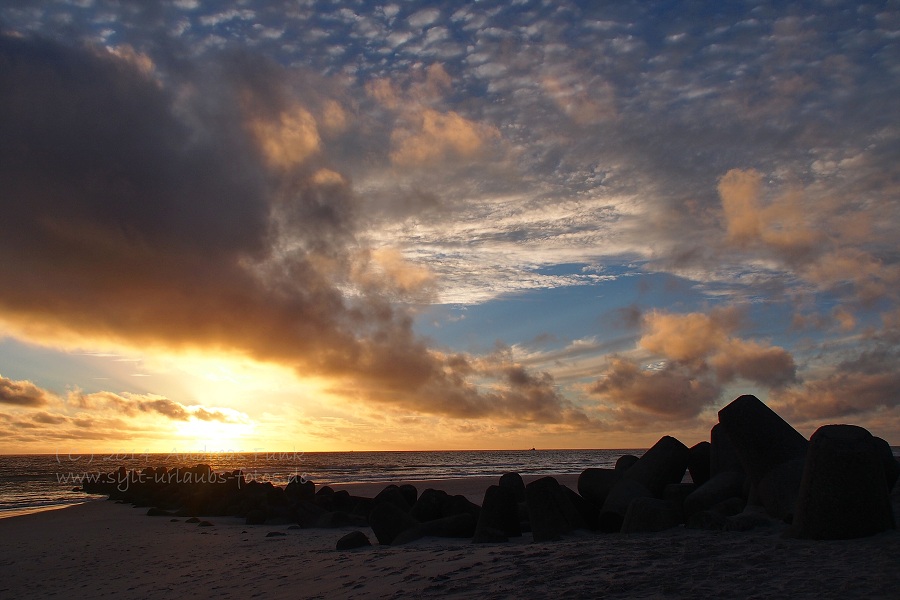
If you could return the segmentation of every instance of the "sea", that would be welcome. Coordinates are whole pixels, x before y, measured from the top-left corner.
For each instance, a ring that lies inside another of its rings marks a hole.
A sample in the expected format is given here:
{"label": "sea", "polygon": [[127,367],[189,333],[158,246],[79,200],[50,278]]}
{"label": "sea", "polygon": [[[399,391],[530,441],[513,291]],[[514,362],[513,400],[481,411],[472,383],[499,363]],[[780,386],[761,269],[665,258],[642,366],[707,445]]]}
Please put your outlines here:
{"label": "sea", "polygon": [[213,452],[181,453],[0,455],[0,518],[64,507],[103,497],[79,492],[82,481],[125,467],[128,471],[163,466],[169,469],[204,464],[219,472],[242,470],[247,479],[285,486],[291,477],[301,476],[320,485],[347,483],[435,480],[479,476],[498,477],[508,472],[517,472],[523,475],[552,475],[579,474],[588,467],[613,467],[617,459],[624,454],[642,455],[645,449],[570,450],[402,451],[322,452]]}

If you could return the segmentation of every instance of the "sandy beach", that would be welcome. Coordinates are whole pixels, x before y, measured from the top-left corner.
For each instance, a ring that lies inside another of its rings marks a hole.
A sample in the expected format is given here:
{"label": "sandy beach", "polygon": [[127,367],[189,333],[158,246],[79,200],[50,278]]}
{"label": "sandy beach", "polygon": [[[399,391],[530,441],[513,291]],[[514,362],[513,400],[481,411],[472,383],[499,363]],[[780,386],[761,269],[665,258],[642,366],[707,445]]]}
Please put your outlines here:
{"label": "sandy beach", "polygon": [[[375,545],[351,551],[335,551],[336,540],[354,529],[291,529],[286,525],[247,526],[238,518],[210,518],[211,527],[163,517],[147,517],[146,510],[100,500],[68,508],[0,520],[0,598],[417,598],[421,597],[490,598],[658,598],[896,598],[900,585],[900,533],[892,531],[857,540],[830,542],[800,540],[784,537],[785,528],[779,525],[746,532],[708,532],[678,528],[660,533],[623,535],[579,532],[557,542],[533,543],[529,533],[508,543],[475,544],[468,540],[426,538],[401,546],[378,546],[371,529],[362,529]],[[463,494],[478,502],[489,480],[478,478],[414,483],[421,490],[429,486]],[[384,484],[353,485],[354,494],[377,492]]]}

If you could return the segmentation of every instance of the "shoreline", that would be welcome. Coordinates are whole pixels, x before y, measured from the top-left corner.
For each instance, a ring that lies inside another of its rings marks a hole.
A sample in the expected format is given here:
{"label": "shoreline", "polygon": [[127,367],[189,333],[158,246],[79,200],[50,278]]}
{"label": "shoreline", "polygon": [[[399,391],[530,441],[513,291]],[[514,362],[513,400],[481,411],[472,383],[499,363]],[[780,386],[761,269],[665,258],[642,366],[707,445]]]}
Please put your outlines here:
{"label": "shoreline", "polygon": [[[247,525],[237,517],[207,517],[212,526],[202,527],[180,518],[146,516],[147,509],[97,499],[69,507],[0,520],[0,538],[17,542],[0,547],[0,597],[161,598],[197,596],[239,600],[256,595],[269,598],[436,598],[451,595],[459,598],[556,597],[590,598],[702,597],[890,598],[900,589],[900,571],[895,568],[900,549],[900,532],[893,530],[865,538],[841,541],[809,541],[785,537],[786,526],[778,525],[742,532],[713,532],[677,528],[658,533],[608,534],[579,531],[556,542],[534,542],[529,533],[505,543],[474,544],[471,540],[426,537],[402,546],[379,546],[370,528],[298,529],[282,524]],[[484,492],[484,478],[412,481],[420,492],[428,487],[466,495]],[[337,552],[335,542],[354,529],[367,535],[374,546]],[[382,483],[340,485],[360,495]]]}
{"label": "shoreline", "polygon": [[0,509],[0,520],[13,518],[55,510],[60,510],[91,502],[100,501],[105,501],[105,498],[99,496],[96,498],[83,500],[74,502],[50,504],[38,506],[30,506],[4,509]]}

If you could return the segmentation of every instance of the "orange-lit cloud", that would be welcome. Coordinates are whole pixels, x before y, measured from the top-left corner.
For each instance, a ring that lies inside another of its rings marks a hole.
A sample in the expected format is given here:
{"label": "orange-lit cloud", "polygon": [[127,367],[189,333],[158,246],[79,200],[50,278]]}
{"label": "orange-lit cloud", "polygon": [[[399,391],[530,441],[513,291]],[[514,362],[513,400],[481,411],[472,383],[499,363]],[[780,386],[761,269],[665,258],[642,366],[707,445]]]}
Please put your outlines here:
{"label": "orange-lit cloud", "polygon": [[416,299],[420,302],[432,298],[436,282],[434,275],[426,268],[413,263],[405,259],[400,251],[394,248],[382,247],[365,254],[353,275],[353,281],[363,289],[372,290],[382,290],[399,298]]}
{"label": "orange-lit cloud", "polygon": [[430,109],[425,109],[410,118],[405,126],[395,129],[391,137],[392,149],[390,156],[392,162],[398,166],[409,166],[434,164],[445,159],[470,158],[476,156],[489,141],[499,137],[499,131],[492,126],[474,122],[452,111],[443,113]]}
{"label": "orange-lit cloud", "polygon": [[794,191],[780,196],[770,204],[764,206],[761,200],[762,174],[754,170],[732,169],[719,180],[718,191],[721,198],[729,242],[744,245],[762,244],[771,246],[785,253],[805,252],[822,239],[822,235],[814,229],[809,213],[801,202],[801,193]]}
{"label": "orange-lit cloud", "polygon": [[0,447],[9,452],[12,448],[27,449],[42,447],[46,450],[48,442],[56,444],[66,440],[79,447],[114,447],[127,441],[131,443],[137,439],[146,444],[153,444],[157,450],[170,449],[174,445],[188,441],[173,432],[171,424],[216,423],[226,426],[246,426],[252,423],[248,415],[234,409],[184,404],[158,395],[105,392],[85,393],[78,390],[71,391],[62,397],[27,381],[18,381],[0,376],[0,404],[11,412],[0,413],[4,426],[0,441]]}
{"label": "orange-lit cloud", "polygon": [[875,345],[827,369],[819,369],[812,372],[804,384],[776,391],[771,398],[771,406],[791,422],[813,426],[829,422],[845,422],[862,423],[876,430],[894,428],[900,415],[900,398],[896,391],[900,385],[900,372],[897,368],[900,358],[896,345],[897,330],[875,334]]}
{"label": "orange-lit cloud", "polygon": [[599,396],[619,408],[631,408],[634,412],[626,410],[622,413],[627,416],[627,420],[645,421],[649,418],[684,419],[696,417],[702,409],[716,401],[721,391],[720,387],[708,379],[694,375],[683,369],[668,367],[661,370],[646,370],[632,362],[617,357],[612,363],[605,376],[589,388],[589,392]]}
{"label": "orange-lit cloud", "polygon": [[386,79],[378,79],[368,82],[365,87],[368,96],[385,108],[396,112],[396,119],[390,137],[391,149],[389,158],[395,167],[404,167],[435,165],[446,160],[470,159],[480,154],[489,142],[500,138],[499,130],[494,126],[469,119],[455,111],[441,109],[441,100],[452,89],[452,79],[441,63],[434,63],[424,69],[417,69],[408,74],[408,81],[402,83]]}
{"label": "orange-lit cloud", "polygon": [[295,106],[277,115],[275,119],[255,118],[250,121],[250,127],[268,162],[277,167],[288,169],[302,164],[308,158],[319,150],[321,141],[315,119],[309,111],[300,106]]}
{"label": "orange-lit cloud", "polygon": [[718,186],[729,244],[750,252],[765,260],[777,260],[804,280],[822,290],[839,290],[849,284],[854,299],[866,302],[897,297],[897,286],[900,281],[900,266],[886,263],[870,249],[888,241],[886,235],[878,232],[871,220],[871,214],[856,210],[850,199],[841,198],[826,190],[806,190],[795,187],[776,195],[768,201],[764,201],[763,176],[759,171],[732,169],[720,179]]}
{"label": "orange-lit cloud", "polygon": [[696,416],[719,400],[724,385],[741,380],[770,389],[780,389],[797,382],[797,367],[791,354],[782,348],[754,340],[744,340],[734,336],[743,319],[741,311],[733,309],[716,309],[707,313],[674,314],[661,311],[653,311],[643,316],[641,336],[637,346],[651,356],[664,359],[661,367],[643,369],[640,363],[622,356],[613,358],[607,372],[587,391],[619,409],[621,418],[638,419],[651,415],[676,419],[684,419]]}
{"label": "orange-lit cloud", "polygon": [[[0,288],[0,312],[5,330],[26,340],[66,348],[96,345],[177,352],[207,350],[286,365],[303,374],[334,379],[350,396],[435,415],[520,417],[527,421],[564,421],[578,412],[554,390],[550,375],[529,379],[509,365],[448,356],[433,350],[413,333],[411,317],[397,300],[421,300],[434,283],[430,273],[387,249],[368,251],[356,236],[361,200],[337,171],[305,164],[320,147],[315,119],[305,107],[284,100],[281,84],[269,82],[265,69],[234,67],[213,101],[217,109],[230,97],[236,116],[252,116],[247,129],[244,119],[221,120],[212,108],[178,104],[179,111],[195,110],[186,121],[162,89],[115,58],[41,41],[5,38],[2,51],[21,67],[0,70],[0,101],[6,109],[6,133],[0,143],[3,156],[28,158],[1,161],[0,176],[16,199],[0,225],[0,278],[17,284]],[[414,161],[478,151],[488,130],[455,114],[426,109],[419,130],[400,142],[400,154]],[[198,418],[222,417],[159,400],[112,403],[129,410]],[[33,73],[57,68],[47,56],[66,57],[70,66],[49,79]],[[425,85],[440,90],[446,77],[433,68],[425,79]],[[60,102],[83,116],[73,125],[60,110]],[[17,105],[7,90],[41,100]],[[369,256],[369,267],[360,272],[359,256]],[[195,136],[189,126],[198,119],[202,125]],[[46,54],[30,52],[31,46],[45,47]],[[109,89],[118,90],[112,103]]]}
{"label": "orange-lit cloud", "polygon": [[37,407],[46,405],[49,401],[47,392],[28,381],[16,381],[0,376],[0,404],[16,406]]}

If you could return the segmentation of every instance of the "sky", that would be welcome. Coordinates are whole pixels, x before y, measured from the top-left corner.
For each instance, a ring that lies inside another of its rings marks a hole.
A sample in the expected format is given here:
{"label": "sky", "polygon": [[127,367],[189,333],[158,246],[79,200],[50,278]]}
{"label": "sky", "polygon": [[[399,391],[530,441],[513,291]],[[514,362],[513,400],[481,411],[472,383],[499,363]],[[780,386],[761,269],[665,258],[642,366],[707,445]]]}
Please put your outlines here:
{"label": "sky", "polygon": [[537,1],[423,2],[316,1],[160,2],[73,0],[4,2],[0,9],[0,452],[197,452],[647,447],[668,433],[691,445],[708,438],[717,411],[740,394],[755,394],[807,436],[824,423],[854,423],[900,445],[900,2]]}

